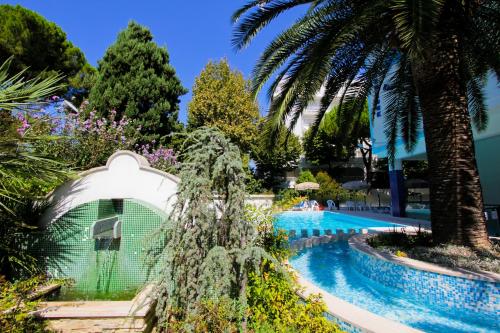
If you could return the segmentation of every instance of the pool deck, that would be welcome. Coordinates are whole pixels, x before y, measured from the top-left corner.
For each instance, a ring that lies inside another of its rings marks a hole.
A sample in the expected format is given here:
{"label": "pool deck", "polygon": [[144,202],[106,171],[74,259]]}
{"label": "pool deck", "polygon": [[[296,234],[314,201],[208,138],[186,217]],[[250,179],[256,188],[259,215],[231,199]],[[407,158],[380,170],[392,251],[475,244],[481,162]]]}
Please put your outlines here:
{"label": "pool deck", "polygon": [[410,218],[396,217],[386,214],[376,213],[364,211],[335,210],[331,212],[337,212],[343,214],[349,215],[366,218],[374,219],[386,222],[405,225],[418,228],[420,226],[425,229],[430,229],[431,225],[429,221]]}

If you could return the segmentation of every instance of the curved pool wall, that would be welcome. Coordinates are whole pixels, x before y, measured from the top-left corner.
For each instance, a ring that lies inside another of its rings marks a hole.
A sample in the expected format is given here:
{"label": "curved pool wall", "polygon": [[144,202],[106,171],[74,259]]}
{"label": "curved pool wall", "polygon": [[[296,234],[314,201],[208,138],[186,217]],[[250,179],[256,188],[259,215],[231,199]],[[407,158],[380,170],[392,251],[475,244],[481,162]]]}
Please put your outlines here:
{"label": "curved pool wall", "polygon": [[[93,201],[74,208],[67,212],[52,223],[32,240],[34,251],[44,264],[46,272],[51,276],[59,278],[68,278],[74,281],[69,294],[76,295],[76,299],[108,299],[110,294],[130,294],[142,287],[155,271],[147,263],[152,246],[152,237],[154,232],[158,230],[166,214],[148,204],[134,199],[103,199]],[[121,222],[121,239],[94,239],[91,234],[93,222],[112,216],[118,217]]]}
{"label": "curved pool wall", "polygon": [[[397,322],[426,332],[445,333],[500,332],[500,324],[498,320],[498,305],[495,312],[476,312],[447,306],[444,302],[437,304],[419,297],[419,290],[410,290],[406,292],[394,287],[385,285],[365,275],[359,271],[359,267],[350,254],[355,251],[350,248],[347,241],[333,241],[301,250],[295,257],[290,258],[290,264],[299,273],[301,278],[324,290],[326,294],[326,299],[333,297],[349,303],[354,306],[353,310],[348,310],[351,318],[350,323],[351,327],[342,325],[347,332],[398,332],[402,330],[365,329],[368,320],[366,315],[355,315],[362,309],[366,310],[379,319],[371,320],[376,326],[388,321]],[[341,323],[343,320],[338,309],[345,311],[345,306],[329,306],[331,316],[335,316],[334,321]],[[374,265],[373,267],[381,275],[385,274],[384,267]],[[433,291],[440,295],[440,288],[438,284]],[[462,295],[466,300],[468,295]]]}
{"label": "curved pool wall", "polygon": [[[354,266],[360,273],[388,287],[394,288],[408,294],[416,295],[424,301],[446,307],[478,313],[495,317],[500,317],[500,280],[471,273],[467,274],[456,271],[449,271],[455,276],[415,268],[396,262],[396,258],[391,259],[392,255],[385,255],[374,250],[365,243],[366,237],[357,235],[349,240],[351,250],[351,259]],[[431,267],[436,265],[425,265]],[[402,261],[409,261],[407,258]]]}

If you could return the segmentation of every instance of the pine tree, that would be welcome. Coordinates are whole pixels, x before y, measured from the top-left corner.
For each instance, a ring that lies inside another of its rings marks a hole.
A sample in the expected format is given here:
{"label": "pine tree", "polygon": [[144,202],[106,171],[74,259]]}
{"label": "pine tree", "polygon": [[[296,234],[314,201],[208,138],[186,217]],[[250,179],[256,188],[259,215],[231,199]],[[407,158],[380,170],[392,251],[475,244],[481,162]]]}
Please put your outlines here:
{"label": "pine tree", "polygon": [[178,121],[179,97],[187,92],[177,77],[174,69],[169,62],[169,55],[166,49],[153,42],[153,37],[149,29],[131,21],[127,28],[119,34],[116,42],[108,48],[103,58],[99,63],[97,80],[90,93],[90,107],[96,110],[100,116],[107,117],[112,108],[117,111],[117,120],[121,119],[124,115],[129,119],[135,120],[135,125],[141,127],[141,135],[140,142],[148,142],[161,139],[168,140],[165,136],[179,129],[180,125]]}
{"label": "pine tree", "polygon": [[[70,85],[66,87],[61,87],[52,93],[57,94],[66,93],[69,89],[69,94],[65,98],[77,95],[74,88],[85,88],[75,84],[93,73],[94,69],[88,64],[82,51],[68,40],[66,34],[58,25],[49,21],[37,13],[18,5],[7,5],[0,5],[0,65],[10,58],[9,74],[15,75],[23,70],[23,79],[45,78],[52,77],[58,74],[62,74],[61,82]],[[80,94],[85,93],[83,90]]]}
{"label": "pine tree", "polygon": [[164,226],[165,246],[159,258],[161,265],[157,290],[157,313],[160,328],[166,329],[170,322],[184,319],[195,313],[203,300],[230,299],[235,300],[244,306],[246,299],[247,274],[249,269],[256,269],[263,257],[273,260],[264,250],[256,245],[256,226],[245,218],[244,210],[245,190],[245,173],[238,148],[234,145],[219,131],[212,128],[203,127],[188,135],[185,142],[184,157],[177,199],[172,212]]}

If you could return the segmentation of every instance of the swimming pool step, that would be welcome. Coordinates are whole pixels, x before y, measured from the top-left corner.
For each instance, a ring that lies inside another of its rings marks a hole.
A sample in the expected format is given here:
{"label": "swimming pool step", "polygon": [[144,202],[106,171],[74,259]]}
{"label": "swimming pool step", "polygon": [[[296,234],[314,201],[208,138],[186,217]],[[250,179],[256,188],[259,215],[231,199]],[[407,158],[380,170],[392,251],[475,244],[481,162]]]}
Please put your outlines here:
{"label": "swimming pool step", "polygon": [[302,237],[297,237],[296,230],[289,230],[290,247],[291,249],[299,251],[305,248],[309,248],[317,245],[342,240],[346,240],[352,236],[358,234],[368,234],[368,229],[363,228],[358,230],[354,229],[348,229],[347,233],[342,229],[336,229],[334,234],[331,229],[325,229],[322,236],[319,229],[313,229],[310,236],[307,229],[302,229],[300,236]]}
{"label": "swimming pool step", "polygon": [[[312,233],[310,235],[308,229],[300,229],[300,238],[294,228],[289,231],[289,239],[302,238],[307,238],[311,236],[315,236],[318,237],[322,234],[326,236],[337,235],[346,235],[345,231],[342,229],[336,229],[334,234],[332,229],[326,229],[322,230],[318,229],[312,229]],[[348,235],[361,234],[367,234],[370,229],[364,228],[358,229],[348,229],[347,233]]]}

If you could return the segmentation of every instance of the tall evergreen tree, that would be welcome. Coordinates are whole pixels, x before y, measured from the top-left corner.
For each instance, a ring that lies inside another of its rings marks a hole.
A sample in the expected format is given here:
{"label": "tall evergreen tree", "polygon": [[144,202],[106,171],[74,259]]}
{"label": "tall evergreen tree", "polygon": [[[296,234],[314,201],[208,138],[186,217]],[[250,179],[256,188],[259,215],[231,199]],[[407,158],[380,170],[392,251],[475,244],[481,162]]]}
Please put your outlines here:
{"label": "tall evergreen tree", "polygon": [[186,139],[177,200],[169,219],[165,223],[165,246],[159,259],[162,267],[156,294],[158,298],[157,313],[162,329],[168,328],[169,322],[184,319],[191,314],[195,314],[202,301],[212,299],[228,298],[240,302],[243,306],[246,302],[247,270],[257,267],[264,256],[273,261],[257,243],[256,225],[246,219],[244,212],[245,188],[245,173],[238,148],[233,144],[217,129],[204,127],[189,134]]}
{"label": "tall evergreen tree", "polygon": [[259,109],[251,94],[250,89],[249,82],[245,80],[241,72],[231,69],[227,61],[224,59],[219,62],[209,62],[200,74],[196,79],[193,89],[193,97],[188,106],[188,127],[194,129],[202,126],[215,127],[219,129],[235,143],[236,143],[243,153],[247,153],[256,142],[257,136],[257,123],[259,119]]}
{"label": "tall evergreen tree", "polygon": [[[70,82],[70,91],[74,82],[83,80],[95,70],[88,64],[82,51],[71,43],[62,29],[54,23],[47,20],[39,14],[20,6],[0,5],[0,64],[12,57],[9,69],[11,74],[14,75],[22,71],[25,78],[32,79],[42,74],[43,77],[49,77],[59,74],[63,74],[62,83]],[[58,94],[67,90],[60,87]]]}
{"label": "tall evergreen tree", "polygon": [[176,75],[174,68],[169,64],[169,55],[166,48],[158,46],[153,40],[153,36],[149,29],[134,22],[130,22],[127,28],[119,33],[117,40],[106,52],[98,67],[98,76],[90,94],[90,107],[96,110],[102,117],[107,117],[113,109],[117,111],[117,121],[124,116],[135,121],[135,126],[140,126],[141,137],[139,142],[149,142],[153,140],[169,141],[167,135],[179,129],[181,125],[178,121],[179,97],[187,92]]}

